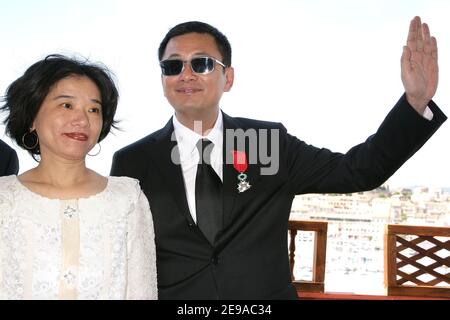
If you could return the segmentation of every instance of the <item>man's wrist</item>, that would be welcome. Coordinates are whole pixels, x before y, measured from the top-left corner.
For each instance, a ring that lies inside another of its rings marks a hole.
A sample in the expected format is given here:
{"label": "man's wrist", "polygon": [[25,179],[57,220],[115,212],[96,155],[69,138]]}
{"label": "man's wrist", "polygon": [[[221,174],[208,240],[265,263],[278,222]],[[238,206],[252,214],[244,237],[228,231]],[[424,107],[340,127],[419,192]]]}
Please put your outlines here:
{"label": "man's wrist", "polygon": [[423,116],[426,109],[428,105],[429,101],[430,100],[416,99],[406,94],[406,98],[408,103],[421,115]]}

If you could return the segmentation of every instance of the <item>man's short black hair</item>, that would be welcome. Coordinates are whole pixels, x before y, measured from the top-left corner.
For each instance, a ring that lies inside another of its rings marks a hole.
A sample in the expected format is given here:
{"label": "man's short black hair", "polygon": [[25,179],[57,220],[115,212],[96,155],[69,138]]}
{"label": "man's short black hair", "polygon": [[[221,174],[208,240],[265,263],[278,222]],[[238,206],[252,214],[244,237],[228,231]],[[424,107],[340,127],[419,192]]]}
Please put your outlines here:
{"label": "man's short black hair", "polygon": [[3,99],[5,104],[0,107],[0,111],[5,111],[9,113],[4,122],[6,126],[6,134],[12,138],[19,146],[28,150],[33,157],[40,154],[40,149],[38,143],[35,148],[30,150],[25,147],[23,141],[23,136],[29,132],[44,100],[53,86],[59,81],[70,76],[82,76],[87,77],[97,85],[101,95],[103,125],[98,141],[99,142],[104,139],[110,131],[112,127],[116,127],[116,122],[114,118],[118,102],[118,91],[110,73],[106,67],[90,63],[86,60],[81,61],[74,58],[69,58],[65,56],[52,54],[35,63],[27,69],[23,75],[17,79],[9,86]]}
{"label": "man's short black hair", "polygon": [[166,49],[168,42],[174,37],[190,33],[209,34],[214,38],[217,45],[218,49],[222,56],[222,61],[227,67],[231,67],[231,61],[232,53],[231,46],[226,36],[222,33],[216,28],[206,23],[197,21],[191,21],[189,22],[185,22],[177,25],[171,29],[169,31],[164,38],[161,43],[159,47],[158,54],[159,61],[161,61]]}

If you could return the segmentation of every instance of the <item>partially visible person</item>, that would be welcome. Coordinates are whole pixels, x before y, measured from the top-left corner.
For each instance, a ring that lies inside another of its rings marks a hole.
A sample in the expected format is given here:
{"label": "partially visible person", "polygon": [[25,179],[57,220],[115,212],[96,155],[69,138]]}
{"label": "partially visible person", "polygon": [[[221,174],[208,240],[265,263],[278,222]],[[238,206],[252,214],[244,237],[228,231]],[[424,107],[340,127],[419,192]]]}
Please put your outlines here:
{"label": "partially visible person", "polygon": [[92,149],[105,138],[115,124],[114,117],[118,101],[117,89],[107,69],[97,65],[59,55],[51,55],[34,64],[19,78],[11,84],[7,90],[2,110],[9,113],[5,121],[7,134],[20,146],[27,150],[38,163],[36,167],[18,176],[0,177],[0,299],[157,299],[156,264],[153,223],[148,201],[142,192],[138,181],[130,178],[104,177],[86,167],[85,158]]}
{"label": "partially visible person", "polygon": [[0,176],[5,176],[14,174],[18,174],[19,168],[19,163],[16,151],[0,139]]}

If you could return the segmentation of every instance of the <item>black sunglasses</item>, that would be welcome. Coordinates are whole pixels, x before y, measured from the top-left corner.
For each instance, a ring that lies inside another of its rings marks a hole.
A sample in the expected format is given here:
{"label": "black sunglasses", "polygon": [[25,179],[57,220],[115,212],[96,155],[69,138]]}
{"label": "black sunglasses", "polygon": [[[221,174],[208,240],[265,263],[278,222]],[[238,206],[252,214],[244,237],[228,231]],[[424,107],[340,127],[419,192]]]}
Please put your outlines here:
{"label": "black sunglasses", "polygon": [[203,57],[198,57],[194,58],[189,61],[185,61],[178,59],[170,59],[161,61],[160,64],[161,69],[164,76],[172,76],[179,75],[184,69],[185,62],[190,62],[190,66],[193,73],[200,74],[208,74],[214,71],[215,63],[217,63],[225,68],[227,67],[220,61],[212,57],[205,56]]}

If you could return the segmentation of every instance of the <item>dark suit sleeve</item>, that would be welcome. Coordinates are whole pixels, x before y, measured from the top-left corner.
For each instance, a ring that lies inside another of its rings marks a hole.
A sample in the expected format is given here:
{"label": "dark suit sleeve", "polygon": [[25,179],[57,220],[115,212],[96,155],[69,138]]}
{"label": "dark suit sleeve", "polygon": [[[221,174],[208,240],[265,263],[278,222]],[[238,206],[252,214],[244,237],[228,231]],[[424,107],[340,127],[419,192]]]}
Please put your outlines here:
{"label": "dark suit sleeve", "polygon": [[16,151],[12,150],[10,156],[10,160],[7,169],[7,175],[9,175],[13,174],[17,175],[19,171],[19,162],[18,157]]}
{"label": "dark suit sleeve", "polygon": [[127,147],[116,152],[113,156],[112,164],[110,172],[110,176],[125,176],[141,180],[145,171],[147,167],[141,153],[139,152],[131,152]]}
{"label": "dark suit sleeve", "polygon": [[427,141],[447,118],[432,100],[429,105],[433,113],[433,119],[430,121],[419,115],[408,103],[404,94],[396,105],[389,113],[375,134],[369,137],[365,142],[353,147],[345,154],[332,152],[327,149],[321,149],[308,145],[304,142],[286,133],[281,135],[282,160],[288,171],[289,180],[294,194],[313,193],[347,193],[371,190],[382,184]]}
{"label": "dark suit sleeve", "polygon": [[112,176],[127,176],[126,167],[124,164],[125,160],[123,160],[123,154],[119,152],[115,152],[117,153],[114,153],[112,163],[110,174]]}
{"label": "dark suit sleeve", "polygon": [[8,148],[4,150],[2,150],[3,155],[2,156],[2,161],[3,163],[1,167],[3,166],[3,170],[1,170],[0,175],[6,175],[4,176],[16,174],[14,175],[17,175],[19,170],[19,162],[17,154],[14,149]]}

